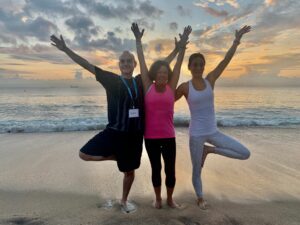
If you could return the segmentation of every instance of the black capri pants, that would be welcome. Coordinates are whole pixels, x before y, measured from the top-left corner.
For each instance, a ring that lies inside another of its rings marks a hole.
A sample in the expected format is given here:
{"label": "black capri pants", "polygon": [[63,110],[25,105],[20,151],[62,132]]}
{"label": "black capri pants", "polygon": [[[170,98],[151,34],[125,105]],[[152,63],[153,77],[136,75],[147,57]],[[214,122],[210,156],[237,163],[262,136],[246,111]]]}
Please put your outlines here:
{"label": "black capri pants", "polygon": [[168,188],[174,188],[176,180],[175,175],[176,148],[176,143],[175,138],[165,138],[161,139],[145,139],[145,144],[148,155],[150,160],[152,171],[152,183],[154,187],[160,187],[161,185],[161,167],[162,169],[161,160],[161,154],[163,157],[165,166],[165,170],[166,178],[165,183]]}

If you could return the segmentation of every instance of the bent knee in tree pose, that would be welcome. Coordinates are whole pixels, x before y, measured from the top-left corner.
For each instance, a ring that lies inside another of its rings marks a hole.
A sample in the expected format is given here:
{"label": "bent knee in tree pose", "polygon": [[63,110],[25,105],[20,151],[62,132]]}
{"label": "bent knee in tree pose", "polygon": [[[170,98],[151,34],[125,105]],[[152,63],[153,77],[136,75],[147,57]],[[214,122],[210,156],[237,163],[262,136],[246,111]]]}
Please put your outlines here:
{"label": "bent knee in tree pose", "polygon": [[[236,140],[220,132],[217,128],[214,105],[214,91],[215,83],[229,63],[234,55],[243,35],[251,31],[251,26],[245,26],[235,32],[235,38],[232,45],[226,54],[223,60],[218,64],[216,68],[203,78],[203,73],[205,65],[205,57],[200,53],[195,53],[190,56],[188,64],[188,68],[192,74],[192,78],[190,81],[183,83],[177,88],[175,97],[177,101],[184,95],[188,103],[191,115],[189,130],[190,139],[189,143],[190,147],[190,154],[193,167],[192,176],[192,181],[197,198],[198,205],[203,209],[207,209],[207,202],[203,199],[201,171],[208,153],[213,153],[236,159],[249,159],[250,153],[248,149]],[[205,145],[206,142],[214,146]]]}
{"label": "bent knee in tree pose", "polygon": [[90,72],[95,75],[97,81],[105,88],[107,96],[108,123],[105,129],[99,133],[86,143],[79,151],[79,157],[86,161],[116,160],[119,171],[124,172],[123,185],[123,190],[121,202],[122,209],[128,213],[136,210],[134,205],[130,204],[127,200],[134,178],[134,173],[135,169],[139,168],[142,150],[144,122],[144,101],[142,80],[140,75],[135,77],[132,76],[136,63],[134,55],[128,51],[124,51],[119,58],[119,63],[120,75],[107,71],[97,66],[91,64],[86,60],[68,48],[62,36],[59,38],[53,35],[51,37],[52,45],[65,53],[75,62]]}

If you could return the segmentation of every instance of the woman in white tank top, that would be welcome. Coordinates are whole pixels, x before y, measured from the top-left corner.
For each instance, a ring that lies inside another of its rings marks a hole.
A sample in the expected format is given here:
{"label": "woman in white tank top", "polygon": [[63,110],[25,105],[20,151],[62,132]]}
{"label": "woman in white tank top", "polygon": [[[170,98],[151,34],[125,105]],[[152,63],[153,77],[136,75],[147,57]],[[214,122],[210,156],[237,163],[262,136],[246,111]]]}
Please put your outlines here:
{"label": "woman in white tank top", "polygon": [[[189,141],[192,165],[193,165],[192,180],[196,195],[197,195],[197,204],[202,209],[207,209],[208,205],[206,201],[204,200],[202,190],[201,171],[206,157],[208,153],[213,153],[236,159],[245,159],[249,158],[250,154],[249,150],[236,140],[220,132],[217,128],[214,107],[214,94],[213,92],[215,83],[231,60],[238,46],[243,35],[249,32],[251,28],[250,26],[246,26],[235,32],[235,40],[222,61],[218,65],[215,69],[208,74],[205,78],[202,78],[205,64],[205,59],[203,55],[199,53],[192,54],[189,59],[188,68],[191,72],[192,78],[190,81],[183,83],[177,88],[175,97],[177,101],[184,95],[188,103],[191,115],[189,130],[190,141]],[[206,142],[214,146],[205,145]]]}

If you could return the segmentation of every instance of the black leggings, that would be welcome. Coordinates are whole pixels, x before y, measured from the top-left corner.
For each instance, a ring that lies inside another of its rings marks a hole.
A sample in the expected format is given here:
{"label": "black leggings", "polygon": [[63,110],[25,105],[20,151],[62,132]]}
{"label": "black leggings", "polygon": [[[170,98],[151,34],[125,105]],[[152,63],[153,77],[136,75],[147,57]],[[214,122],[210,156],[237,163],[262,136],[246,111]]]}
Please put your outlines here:
{"label": "black leggings", "polygon": [[154,187],[160,187],[161,185],[161,167],[162,169],[161,160],[161,155],[163,156],[165,167],[166,180],[165,181],[166,186],[170,188],[174,188],[176,180],[175,175],[175,171],[176,149],[176,145],[175,138],[165,138],[163,139],[145,139],[145,144],[146,148],[150,161],[152,169],[152,182]]}

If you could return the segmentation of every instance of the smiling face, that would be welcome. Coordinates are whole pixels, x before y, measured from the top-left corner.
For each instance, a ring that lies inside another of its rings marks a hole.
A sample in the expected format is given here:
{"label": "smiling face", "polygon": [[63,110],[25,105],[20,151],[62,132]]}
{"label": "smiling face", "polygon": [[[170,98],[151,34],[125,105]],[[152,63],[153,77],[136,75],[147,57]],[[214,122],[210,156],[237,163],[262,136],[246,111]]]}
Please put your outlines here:
{"label": "smiling face", "polygon": [[163,65],[157,70],[157,71],[155,79],[155,83],[158,85],[166,85],[168,82],[168,76],[169,72],[167,67]]}
{"label": "smiling face", "polygon": [[155,81],[155,84],[161,86],[165,86],[168,82],[172,75],[172,72],[170,68],[168,63],[160,60],[155,62],[151,65],[149,72],[149,76],[151,80]]}
{"label": "smiling face", "polygon": [[119,58],[119,67],[122,75],[124,75],[128,77],[131,77],[133,73],[134,69],[136,65],[136,61],[135,60],[134,55],[127,51],[124,51],[120,57]]}
{"label": "smiling face", "polygon": [[202,77],[204,71],[205,65],[205,60],[202,54],[198,53],[192,54],[189,60],[188,69],[190,70],[193,77]]}

